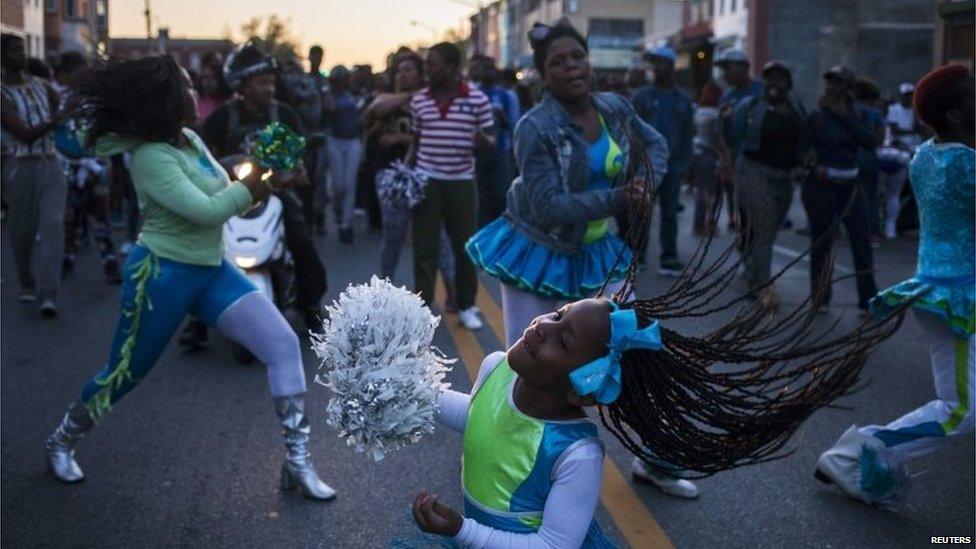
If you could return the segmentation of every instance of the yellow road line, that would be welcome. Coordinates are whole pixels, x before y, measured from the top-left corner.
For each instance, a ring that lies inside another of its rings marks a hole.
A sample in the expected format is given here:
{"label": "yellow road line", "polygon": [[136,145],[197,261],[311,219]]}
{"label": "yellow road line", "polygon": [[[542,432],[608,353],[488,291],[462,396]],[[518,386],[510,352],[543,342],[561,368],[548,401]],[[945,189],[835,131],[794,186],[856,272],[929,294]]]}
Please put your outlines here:
{"label": "yellow road line", "polygon": [[[601,501],[611,516],[621,534],[630,547],[639,548],[672,549],[673,545],[614,462],[609,458],[604,460],[603,484],[601,491]],[[473,333],[460,327],[456,316],[442,317],[442,323],[446,326],[472,382],[477,378],[479,368],[486,353]],[[505,339],[502,315],[497,303],[484,287],[479,285],[478,299],[476,304],[481,310],[488,324],[498,340],[504,344]],[[437,283],[435,293],[435,300],[440,303],[445,299],[442,285]]]}

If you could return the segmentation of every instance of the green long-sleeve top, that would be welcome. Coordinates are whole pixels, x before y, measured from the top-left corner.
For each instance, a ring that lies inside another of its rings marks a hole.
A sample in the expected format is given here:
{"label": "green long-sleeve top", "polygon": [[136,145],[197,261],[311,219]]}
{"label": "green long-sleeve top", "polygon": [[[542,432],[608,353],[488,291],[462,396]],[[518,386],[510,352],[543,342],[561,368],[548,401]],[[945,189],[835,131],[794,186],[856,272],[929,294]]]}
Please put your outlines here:
{"label": "green long-sleeve top", "polygon": [[253,203],[251,194],[243,184],[231,181],[227,173],[212,156],[199,136],[190,129],[183,128],[187,144],[181,147],[161,142],[145,142],[109,135],[100,138],[96,146],[96,154],[107,156],[129,151],[131,155],[130,172],[137,195],[143,222],[138,242],[160,257],[190,264],[216,266],[221,263],[223,253],[222,226],[231,217],[247,211]]}

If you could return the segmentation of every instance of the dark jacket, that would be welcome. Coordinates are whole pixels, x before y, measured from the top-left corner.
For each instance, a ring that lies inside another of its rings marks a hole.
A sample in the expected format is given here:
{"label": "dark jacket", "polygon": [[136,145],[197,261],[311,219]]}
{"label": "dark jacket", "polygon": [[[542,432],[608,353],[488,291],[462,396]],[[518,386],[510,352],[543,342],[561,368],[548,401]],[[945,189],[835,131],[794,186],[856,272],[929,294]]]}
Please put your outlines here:
{"label": "dark jacket", "polygon": [[658,106],[660,97],[665,91],[652,85],[646,85],[637,90],[633,99],[634,108],[639,116],[649,125],[659,131],[659,120],[663,117],[674,117],[675,135],[665,135],[670,153],[668,162],[669,170],[679,175],[687,169],[691,161],[693,140],[695,131],[693,120],[695,110],[691,99],[685,91],[675,87],[676,92],[673,113],[660,112]]}
{"label": "dark jacket", "polygon": [[[748,152],[757,153],[761,148],[762,128],[766,114],[771,107],[765,99],[760,96],[742,99],[736,106],[732,118],[732,123],[728,133],[730,140],[729,147],[739,153]],[[789,102],[792,109],[799,115],[800,123],[799,141],[796,153],[796,164],[801,165],[804,157],[811,145],[810,129],[808,125],[808,113],[801,101],[791,95]]]}
{"label": "dark jacket", "polygon": [[817,155],[817,162],[819,166],[830,168],[849,169],[858,167],[858,148],[873,149],[876,145],[876,137],[866,121],[858,113],[852,104],[848,111],[848,115],[842,119],[829,110],[815,110],[810,117],[811,140],[813,148]]}

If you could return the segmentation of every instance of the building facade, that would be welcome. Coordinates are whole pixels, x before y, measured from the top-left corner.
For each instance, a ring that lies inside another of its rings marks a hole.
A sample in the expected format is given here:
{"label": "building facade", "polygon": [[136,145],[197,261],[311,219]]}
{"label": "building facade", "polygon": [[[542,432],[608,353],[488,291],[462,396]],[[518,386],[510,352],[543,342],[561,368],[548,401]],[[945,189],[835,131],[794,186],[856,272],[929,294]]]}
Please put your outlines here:
{"label": "building facade", "polygon": [[[483,7],[471,17],[471,52],[485,54],[496,58],[501,66],[511,68],[529,68],[532,62],[531,48],[525,35],[537,21],[551,25],[564,16],[588,39],[591,63],[597,71],[624,70],[635,65],[640,60],[640,52],[646,42],[649,31],[655,28],[653,5],[659,2],[648,0],[500,0]],[[666,9],[662,15],[670,14]]]}
{"label": "building facade", "polygon": [[966,65],[972,70],[974,66],[974,43],[976,43],[976,32],[974,32],[974,21],[976,21],[976,5],[970,0],[941,0],[936,7],[936,29],[933,46],[933,65],[937,66],[948,63],[961,63]]}
{"label": "building facade", "polygon": [[7,34],[11,34],[21,37],[24,41],[26,53],[31,57],[45,58],[44,8],[42,0],[1,0],[0,5],[0,31]]}
{"label": "building facade", "polygon": [[110,45],[113,55],[122,58],[138,58],[146,55],[167,54],[173,56],[178,63],[189,71],[199,74],[205,56],[212,53],[218,53],[225,56],[235,47],[234,42],[228,39],[206,38],[174,38],[169,36],[169,29],[164,27],[159,29],[156,37],[151,40],[144,38],[126,37],[112,38]]}
{"label": "building facade", "polygon": [[82,52],[92,56],[108,53],[108,16],[109,5],[108,0],[42,0],[44,7],[44,32],[47,58],[52,58],[63,52],[72,51]]}
{"label": "building facade", "polygon": [[832,65],[845,65],[856,73],[870,78],[878,84],[884,95],[895,96],[898,83],[917,80],[932,67],[936,13],[933,0],[862,0],[855,2],[844,0],[750,0],[750,52],[754,68],[775,57],[785,62],[793,69],[795,91],[810,105],[822,90],[821,75]]}

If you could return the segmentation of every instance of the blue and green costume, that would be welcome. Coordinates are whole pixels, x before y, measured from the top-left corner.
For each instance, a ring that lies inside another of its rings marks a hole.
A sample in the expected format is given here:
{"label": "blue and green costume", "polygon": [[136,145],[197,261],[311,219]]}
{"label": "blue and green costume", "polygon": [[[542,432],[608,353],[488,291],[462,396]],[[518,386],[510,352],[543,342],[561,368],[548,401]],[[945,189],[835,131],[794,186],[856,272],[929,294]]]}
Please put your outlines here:
{"label": "blue and green costume", "polygon": [[[610,231],[609,219],[594,220],[587,223],[581,251],[575,254],[568,254],[556,251],[529,238],[503,216],[483,228],[468,241],[466,249],[474,264],[504,283],[547,298],[571,300],[589,297],[603,286],[608,278],[613,281],[623,280],[632,261],[632,254],[622,239]],[[606,190],[618,185],[624,161],[621,147],[610,134],[601,114],[601,133],[597,140],[589,145],[589,190]]]}

